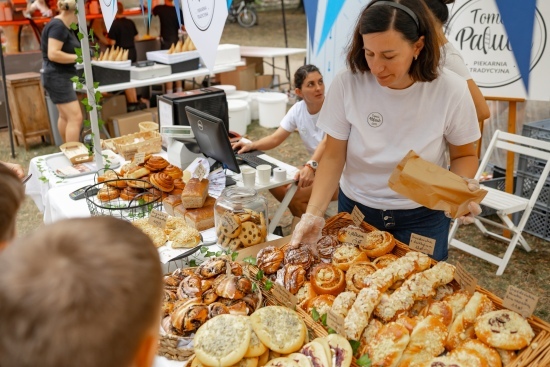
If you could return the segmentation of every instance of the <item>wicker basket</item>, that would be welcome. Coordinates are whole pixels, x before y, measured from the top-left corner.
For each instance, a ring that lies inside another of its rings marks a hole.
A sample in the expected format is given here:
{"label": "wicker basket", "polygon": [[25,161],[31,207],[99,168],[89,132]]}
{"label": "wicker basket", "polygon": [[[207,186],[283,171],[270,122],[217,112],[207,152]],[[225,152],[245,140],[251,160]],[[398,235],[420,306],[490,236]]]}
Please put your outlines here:
{"label": "wicker basket", "polygon": [[[161,334],[159,338],[157,354],[171,360],[183,361],[188,360],[190,356],[194,354],[193,343],[194,333],[189,335],[181,336],[170,334]],[[243,266],[244,274],[252,280],[252,282],[256,284],[257,290],[259,297],[258,308],[263,307],[266,303],[266,292],[255,279],[257,268],[251,272],[249,268]],[[273,304],[272,302],[267,304]]]}
{"label": "wicker basket", "polygon": [[161,134],[156,131],[145,131],[103,141],[103,146],[113,150],[124,157],[124,159],[129,160],[133,159],[134,155],[142,152],[146,154],[151,154],[160,152],[162,148]]}
{"label": "wicker basket", "polygon": [[[534,316],[527,319],[536,335],[530,346],[521,351],[515,361],[508,367],[546,367],[550,366],[550,324]],[[347,213],[340,213],[328,219],[323,230],[323,235],[331,234],[336,235],[339,229],[346,227],[353,223],[351,215]],[[310,315],[299,307],[295,309],[303,318],[308,328],[313,331],[315,337],[327,336],[327,331],[322,327],[320,323],[314,321]],[[497,309],[504,309],[502,300],[490,292],[478,286],[475,290],[488,296],[494,304]],[[396,240],[396,245],[392,251],[392,253],[400,257],[411,251],[408,246]],[[276,298],[272,295],[270,291],[266,291],[264,285],[260,284],[267,305],[275,305],[279,304]],[[360,225],[368,231],[373,231],[378,229],[364,222]],[[255,276],[258,270],[257,267],[249,265],[249,271]],[[459,289],[460,285],[454,279],[450,284],[454,289]],[[353,367],[358,367],[354,358],[352,364]],[[432,259],[432,265],[436,263]]]}
{"label": "wicker basket", "polygon": [[143,121],[138,124],[140,131],[140,132],[155,131],[159,131],[159,126],[157,123],[150,121]]}

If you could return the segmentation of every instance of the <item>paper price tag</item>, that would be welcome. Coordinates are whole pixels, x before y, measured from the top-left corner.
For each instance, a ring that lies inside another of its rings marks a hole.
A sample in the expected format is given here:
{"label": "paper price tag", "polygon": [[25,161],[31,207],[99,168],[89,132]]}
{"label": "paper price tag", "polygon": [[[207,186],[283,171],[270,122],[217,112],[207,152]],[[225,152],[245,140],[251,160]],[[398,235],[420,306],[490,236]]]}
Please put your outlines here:
{"label": "paper price tag", "polygon": [[363,221],[363,220],[365,216],[359,209],[357,206],[354,206],[354,207],[351,214],[352,218],[354,224],[359,227]]}
{"label": "paper price tag", "polygon": [[233,214],[229,212],[225,212],[227,213],[224,213],[221,219],[221,225],[224,227],[228,229],[229,233],[233,233],[240,225],[236,220]]}
{"label": "paper price tag", "polygon": [[273,283],[273,288],[272,286],[271,290],[275,298],[283,305],[289,308],[294,309],[298,303],[298,299],[284,287],[277,283]]}
{"label": "paper price tag", "polygon": [[168,214],[160,211],[156,210],[153,209],[150,214],[149,217],[148,223],[163,229],[166,227],[166,223],[168,218]]}
{"label": "paper price tag", "polygon": [[337,332],[339,334],[345,336],[345,321],[343,317],[335,313],[331,310],[329,310],[327,316],[327,326],[331,328]]}
{"label": "paper price tag", "polygon": [[351,243],[356,246],[360,246],[361,244],[366,242],[367,233],[364,232],[358,229],[346,228],[346,232],[350,238],[349,244],[350,243]]}
{"label": "paper price tag", "polygon": [[477,279],[467,272],[458,261],[456,265],[456,270],[454,276],[455,280],[459,283],[460,287],[465,290],[470,294],[474,294],[477,284]]}
{"label": "paper price tag", "polygon": [[144,163],[145,159],[145,152],[139,152],[134,155],[134,158],[132,163],[135,165],[139,165]]}
{"label": "paper price tag", "polygon": [[417,251],[424,253],[428,255],[433,255],[436,242],[435,240],[427,237],[412,233],[410,238],[409,247]]}
{"label": "paper price tag", "polygon": [[200,163],[194,172],[194,176],[201,180],[205,177],[206,173],[206,171],[205,167],[201,164]]}
{"label": "paper price tag", "polygon": [[539,297],[532,294],[514,286],[510,285],[507,290],[506,294],[503,300],[503,306],[522,315],[524,317],[530,317],[534,311],[538,302]]}

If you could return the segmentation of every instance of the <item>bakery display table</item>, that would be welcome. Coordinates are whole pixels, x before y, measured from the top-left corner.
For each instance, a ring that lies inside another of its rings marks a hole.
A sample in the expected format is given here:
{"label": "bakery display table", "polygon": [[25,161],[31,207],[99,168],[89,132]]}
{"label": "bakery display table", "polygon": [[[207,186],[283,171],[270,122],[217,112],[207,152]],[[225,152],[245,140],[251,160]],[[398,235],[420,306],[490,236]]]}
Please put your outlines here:
{"label": "bakery display table", "polygon": [[[44,223],[51,223],[63,219],[77,217],[86,217],[91,216],[85,199],[75,201],[69,198],[70,193],[84,186],[94,184],[94,175],[90,174],[69,178],[61,178],[54,174],[47,163],[51,157],[60,153],[56,153],[51,155],[36,157],[31,160],[29,167],[29,173],[33,175],[26,185],[26,194],[32,198],[40,211],[44,213]],[[287,179],[283,181],[276,181],[272,178],[268,185],[257,185],[254,189],[261,191],[285,185],[291,185],[284,199],[278,207],[270,222],[268,232],[272,233],[282,217],[297,189],[297,186],[293,178],[298,169],[264,154],[260,157],[285,169],[287,173]],[[238,186],[244,186],[241,175],[232,175]],[[157,153],[167,159],[166,152]],[[125,161],[120,156],[121,162]]]}

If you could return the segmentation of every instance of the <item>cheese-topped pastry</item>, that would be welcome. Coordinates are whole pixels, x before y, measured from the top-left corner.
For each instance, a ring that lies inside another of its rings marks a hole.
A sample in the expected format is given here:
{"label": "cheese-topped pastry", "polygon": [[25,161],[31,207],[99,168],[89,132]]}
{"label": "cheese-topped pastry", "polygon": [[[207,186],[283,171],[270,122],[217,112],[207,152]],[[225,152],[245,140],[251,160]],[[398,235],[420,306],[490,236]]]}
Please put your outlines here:
{"label": "cheese-topped pastry", "polygon": [[254,331],[262,343],[270,349],[280,353],[286,354],[294,352],[300,349],[304,342],[306,335],[306,327],[304,322],[300,316],[294,311],[288,308],[280,306],[267,306],[257,310],[249,317]]}

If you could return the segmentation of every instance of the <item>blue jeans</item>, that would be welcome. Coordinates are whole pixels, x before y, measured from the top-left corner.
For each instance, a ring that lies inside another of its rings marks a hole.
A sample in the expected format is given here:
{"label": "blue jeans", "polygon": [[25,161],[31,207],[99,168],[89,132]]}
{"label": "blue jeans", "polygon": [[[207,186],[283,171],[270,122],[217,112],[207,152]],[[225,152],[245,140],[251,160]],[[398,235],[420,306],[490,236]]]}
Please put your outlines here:
{"label": "blue jeans", "polygon": [[443,212],[429,209],[425,207],[421,207],[407,210],[386,210],[374,209],[361,204],[350,199],[339,189],[338,202],[338,211],[351,213],[355,205],[365,216],[364,221],[381,230],[389,232],[398,240],[408,245],[412,233],[427,237],[436,240],[434,251],[432,258],[438,261],[445,261],[448,257],[448,238],[450,226],[450,219],[445,216]]}

